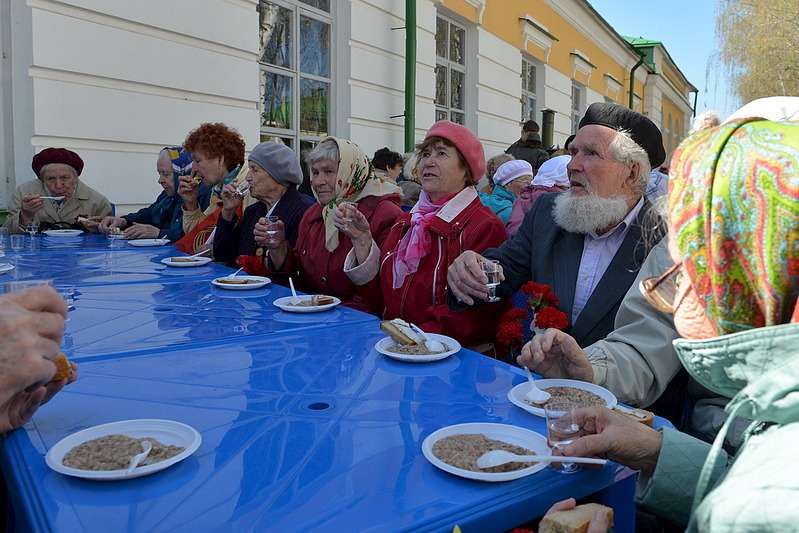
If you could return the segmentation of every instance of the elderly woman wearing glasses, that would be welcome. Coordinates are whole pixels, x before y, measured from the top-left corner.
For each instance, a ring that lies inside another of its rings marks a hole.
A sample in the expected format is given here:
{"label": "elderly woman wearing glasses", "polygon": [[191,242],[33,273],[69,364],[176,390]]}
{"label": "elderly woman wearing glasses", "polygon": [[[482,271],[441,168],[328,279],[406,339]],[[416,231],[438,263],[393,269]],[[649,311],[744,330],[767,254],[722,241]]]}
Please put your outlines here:
{"label": "elderly woman wearing glasses", "polygon": [[[729,416],[712,445],[666,427],[658,432],[603,408],[579,409],[575,415],[584,435],[562,449],[564,456],[600,455],[640,471],[636,501],[649,510],[690,531],[795,531],[799,520],[799,479],[793,450],[799,434],[799,294],[799,123],[774,122],[748,117],[690,136],[674,154],[675,177],[669,192],[670,239],[669,252],[676,265],[659,278],[644,281],[640,288],[654,307],[674,314],[674,323],[683,338],[673,343],[681,362],[700,385],[731,399],[725,409]],[[724,452],[722,444],[735,416],[752,420],[734,457]]]}

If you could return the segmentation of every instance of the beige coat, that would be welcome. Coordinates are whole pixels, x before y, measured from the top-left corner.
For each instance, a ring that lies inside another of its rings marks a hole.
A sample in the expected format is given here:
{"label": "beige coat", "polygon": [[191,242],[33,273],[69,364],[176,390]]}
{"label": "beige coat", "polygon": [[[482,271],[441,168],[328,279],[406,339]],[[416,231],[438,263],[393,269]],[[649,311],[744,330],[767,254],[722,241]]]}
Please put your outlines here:
{"label": "beige coat", "polygon": [[[81,215],[98,216],[108,216],[112,214],[110,202],[105,196],[78,180],[75,192],[59,212],[56,208],[57,203],[52,200],[44,200],[44,207],[37,212],[34,219],[39,222],[57,223],[62,222],[70,224],[74,223],[77,216]],[[9,214],[3,227],[9,227],[13,233],[24,233],[19,225],[19,216],[21,209],[22,199],[29,195],[50,196],[41,179],[34,179],[18,186],[14,192],[9,204]]]}

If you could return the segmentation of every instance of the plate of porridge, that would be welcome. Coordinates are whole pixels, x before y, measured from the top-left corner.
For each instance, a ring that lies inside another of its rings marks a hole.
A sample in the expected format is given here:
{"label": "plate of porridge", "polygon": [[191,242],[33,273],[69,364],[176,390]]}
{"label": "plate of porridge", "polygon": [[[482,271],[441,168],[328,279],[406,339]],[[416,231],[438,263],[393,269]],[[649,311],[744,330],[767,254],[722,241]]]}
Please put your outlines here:
{"label": "plate of porridge", "polygon": [[422,451],[425,458],[435,466],[449,473],[465,478],[482,481],[495,482],[514,480],[537,472],[547,467],[549,462],[530,463],[514,462],[487,469],[481,469],[475,464],[476,459],[488,451],[499,449],[527,455],[550,455],[546,437],[528,429],[504,424],[488,423],[468,423],[449,426],[435,431],[422,442]]}
{"label": "plate of porridge", "polygon": [[574,401],[579,403],[583,406],[602,405],[612,408],[617,404],[617,398],[608,390],[595,384],[576,380],[564,379],[540,379],[535,381],[539,388],[550,393],[551,397],[543,404],[534,404],[525,398],[530,389],[530,385],[526,380],[511,389],[508,394],[508,399],[515,405],[537,416],[545,417],[543,408],[546,403],[561,401]]}
{"label": "plate of porridge", "polygon": [[[46,455],[46,462],[54,471],[70,476],[96,480],[114,480],[135,478],[160,471],[179,462],[193,454],[201,444],[201,435],[193,428],[180,422],[158,419],[140,419],[107,423],[82,430],[64,438],[51,448]],[[145,439],[151,443],[152,450],[131,473],[127,472],[131,457],[142,452],[141,442]]]}
{"label": "plate of porridge", "polygon": [[447,358],[461,350],[461,345],[454,339],[445,335],[430,333],[429,337],[441,343],[443,350],[432,351],[427,349],[426,344],[422,343],[411,345],[400,344],[396,340],[389,336],[382,339],[376,343],[375,348],[378,352],[388,357],[399,361],[417,363],[439,361]]}

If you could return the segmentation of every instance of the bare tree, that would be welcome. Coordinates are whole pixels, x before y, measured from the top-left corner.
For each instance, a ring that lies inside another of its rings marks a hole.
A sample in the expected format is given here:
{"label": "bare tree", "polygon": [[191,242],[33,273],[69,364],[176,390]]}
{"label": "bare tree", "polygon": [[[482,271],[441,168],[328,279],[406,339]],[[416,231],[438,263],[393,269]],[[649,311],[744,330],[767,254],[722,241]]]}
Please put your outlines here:
{"label": "bare tree", "polygon": [[729,77],[730,92],[744,103],[758,98],[777,95],[790,96],[799,96],[799,6],[796,0],[716,0],[716,36],[720,49],[718,57]]}

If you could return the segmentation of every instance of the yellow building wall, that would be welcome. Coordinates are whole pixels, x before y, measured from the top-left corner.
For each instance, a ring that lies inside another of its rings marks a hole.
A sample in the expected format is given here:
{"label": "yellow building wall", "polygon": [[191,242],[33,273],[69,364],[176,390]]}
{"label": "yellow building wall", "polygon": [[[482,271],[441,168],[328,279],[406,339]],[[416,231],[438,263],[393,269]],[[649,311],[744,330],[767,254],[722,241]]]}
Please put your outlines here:
{"label": "yellow building wall", "polygon": [[671,152],[677,147],[684,136],[687,118],[678,106],[669,99],[664,97],[661,101],[662,117],[662,123],[661,127],[664,139],[664,148],[667,154],[667,159],[670,158]]}
{"label": "yellow building wall", "polygon": [[[548,32],[559,40],[553,42],[548,59],[544,50],[530,43],[525,50],[528,54],[564,74],[623,105],[627,105],[629,101],[628,91],[630,78],[628,70],[614,61],[598,46],[587,37],[581,34],[552,8],[539,0],[530,0],[523,2],[516,0],[492,0],[486,2],[486,7],[482,17],[482,28],[522,51],[522,35],[519,19],[529,15],[547,28]],[[580,72],[573,72],[571,54],[576,48],[595,66],[589,80]],[[475,22],[476,10],[463,0],[447,0],[442,4],[449,9]],[[624,85],[617,93],[607,93],[605,76],[607,72]],[[635,83],[635,92],[639,97],[643,95],[645,76],[640,75]],[[603,24],[597,19],[597,25]]]}

